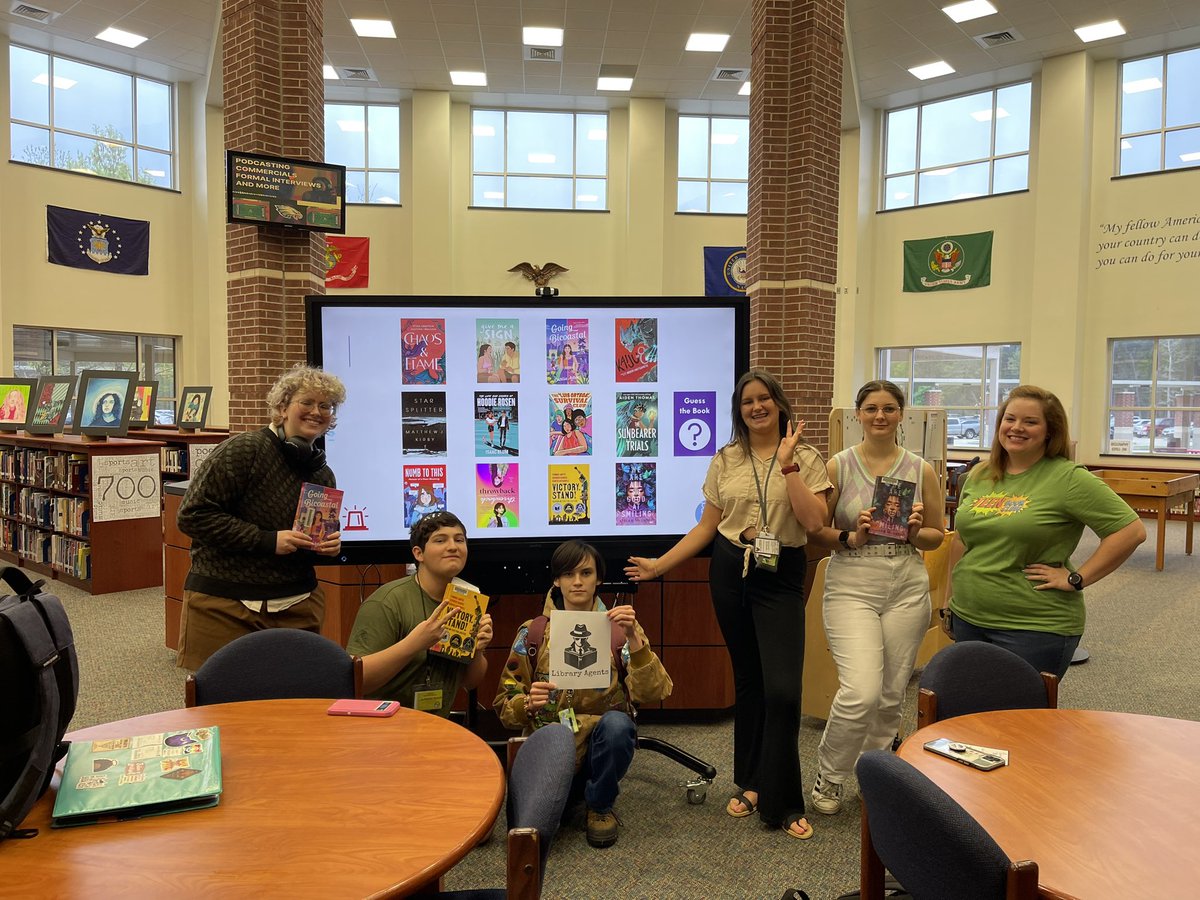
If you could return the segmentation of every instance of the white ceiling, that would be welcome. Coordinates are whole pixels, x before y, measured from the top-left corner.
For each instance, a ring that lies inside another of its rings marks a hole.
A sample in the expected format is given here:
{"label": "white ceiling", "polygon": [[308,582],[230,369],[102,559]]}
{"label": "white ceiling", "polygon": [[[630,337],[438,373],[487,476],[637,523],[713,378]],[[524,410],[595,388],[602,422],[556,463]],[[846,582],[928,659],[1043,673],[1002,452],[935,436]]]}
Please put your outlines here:
{"label": "white ceiling", "polygon": [[[373,80],[326,82],[329,99],[395,101],[415,89],[450,90],[457,99],[506,105],[599,108],[623,104],[628,96],[662,98],[686,112],[745,114],[748,100],[737,95],[741,81],[713,81],[716,71],[750,68],[750,0],[325,0],[325,61],[340,69],[368,69]],[[847,0],[848,74],[858,81],[858,106],[890,107],[965,91],[1032,75],[1043,59],[1083,48],[1072,28],[1118,17],[1128,35],[1087,45],[1096,58],[1122,57],[1200,44],[1200,0],[992,0],[998,14],[957,25],[939,10],[948,0]],[[18,43],[170,80],[207,81],[219,22],[220,0],[1,0],[0,26]],[[563,27],[566,39],[555,62],[526,60],[521,26]],[[633,90],[628,93],[597,92],[595,86],[601,66],[635,67]],[[349,18],[390,18],[399,39],[359,38],[352,29]],[[683,50],[688,35],[695,31],[731,34],[723,53],[696,53]],[[139,48],[128,50],[94,39],[109,25],[150,37]],[[449,70],[483,70],[489,79],[487,89],[451,88]],[[921,83],[906,69],[944,58],[957,72]],[[1018,33],[1020,40],[987,50],[971,38],[1007,30]],[[23,4],[55,14],[44,24],[11,12]],[[856,99],[851,93],[843,105],[846,125],[856,122]],[[219,97],[219,75],[209,87],[209,97]]]}

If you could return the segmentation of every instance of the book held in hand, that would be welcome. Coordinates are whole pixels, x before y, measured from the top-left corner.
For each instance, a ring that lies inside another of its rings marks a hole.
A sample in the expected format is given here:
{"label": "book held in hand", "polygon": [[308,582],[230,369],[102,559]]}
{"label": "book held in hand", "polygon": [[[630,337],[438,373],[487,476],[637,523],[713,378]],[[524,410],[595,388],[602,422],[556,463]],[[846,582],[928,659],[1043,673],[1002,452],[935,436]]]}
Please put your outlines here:
{"label": "book held in hand", "polygon": [[219,727],[210,726],[198,728],[127,737],[73,742],[69,747],[53,812],[53,828],[124,820],[216,806],[222,789]]}
{"label": "book held in hand", "polygon": [[340,530],[340,513],[344,492],[338,489],[305,482],[302,486],[293,526],[294,530],[304,532],[315,544],[319,544]]}
{"label": "book held in hand", "polygon": [[482,617],[486,611],[489,596],[481,593],[477,587],[459,578],[454,578],[447,586],[442,599],[451,605],[452,612],[445,624],[442,639],[429,648],[427,653],[468,664],[474,657],[477,635]]}
{"label": "book held in hand", "polygon": [[911,516],[917,483],[887,476],[877,476],[874,497],[872,503],[874,509],[870,526],[868,530],[871,534],[903,541],[908,540],[909,518]]}

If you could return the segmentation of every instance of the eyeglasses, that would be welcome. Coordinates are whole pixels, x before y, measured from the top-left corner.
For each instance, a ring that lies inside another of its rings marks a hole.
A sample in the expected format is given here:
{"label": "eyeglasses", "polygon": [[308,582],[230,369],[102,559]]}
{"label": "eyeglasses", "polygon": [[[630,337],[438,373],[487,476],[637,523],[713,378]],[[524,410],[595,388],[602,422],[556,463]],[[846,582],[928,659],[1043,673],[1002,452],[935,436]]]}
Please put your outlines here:
{"label": "eyeglasses", "polygon": [[312,399],[295,399],[292,401],[306,411],[311,411],[317,407],[323,415],[332,415],[336,410],[336,405],[326,402],[318,402]]}
{"label": "eyeglasses", "polygon": [[869,416],[874,416],[880,411],[889,416],[898,414],[901,410],[898,406],[892,405],[888,405],[881,407],[872,405],[860,407],[860,412]]}

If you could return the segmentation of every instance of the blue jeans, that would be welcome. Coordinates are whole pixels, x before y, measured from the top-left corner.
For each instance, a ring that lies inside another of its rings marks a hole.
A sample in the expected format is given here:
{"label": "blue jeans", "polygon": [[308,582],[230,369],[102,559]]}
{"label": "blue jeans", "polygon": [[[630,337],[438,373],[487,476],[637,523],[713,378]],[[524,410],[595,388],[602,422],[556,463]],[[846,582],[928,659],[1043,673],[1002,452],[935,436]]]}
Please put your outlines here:
{"label": "blue jeans", "polygon": [[620,710],[611,710],[603,714],[590,734],[582,774],[586,779],[584,798],[588,809],[598,812],[610,812],[619,793],[619,783],[631,764],[636,748],[636,727],[630,716]]}
{"label": "blue jeans", "polygon": [[1081,635],[1065,636],[1052,633],[1035,631],[982,628],[974,625],[957,616],[951,616],[951,628],[955,641],[982,641],[994,644],[1010,651],[1028,662],[1039,672],[1048,672],[1054,674],[1061,680],[1069,668],[1072,657],[1081,640]]}

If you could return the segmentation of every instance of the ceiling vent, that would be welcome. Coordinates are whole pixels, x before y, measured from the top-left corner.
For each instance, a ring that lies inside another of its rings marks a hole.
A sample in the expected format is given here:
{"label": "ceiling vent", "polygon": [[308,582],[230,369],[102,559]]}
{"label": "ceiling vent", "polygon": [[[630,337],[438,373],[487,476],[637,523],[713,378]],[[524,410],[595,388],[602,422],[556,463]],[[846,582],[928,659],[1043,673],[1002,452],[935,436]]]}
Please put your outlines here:
{"label": "ceiling vent", "polygon": [[11,14],[43,24],[47,23],[58,17],[59,13],[46,10],[23,3],[19,2],[14,2],[10,9]]}
{"label": "ceiling vent", "polygon": [[559,61],[558,52],[557,48],[527,47],[527,54],[526,59],[532,61]]}
{"label": "ceiling vent", "polygon": [[740,69],[718,68],[713,73],[711,80],[722,82],[744,82],[749,76],[749,69]]}
{"label": "ceiling vent", "polygon": [[1016,43],[1025,40],[1014,28],[1002,31],[983,35],[975,36],[973,39],[976,43],[985,49],[995,48],[994,47]]}
{"label": "ceiling vent", "polygon": [[349,67],[341,67],[337,69],[340,78],[347,81],[377,81],[376,76],[370,68]]}

